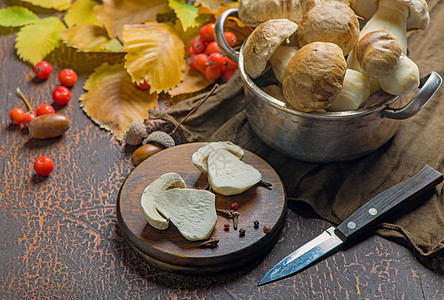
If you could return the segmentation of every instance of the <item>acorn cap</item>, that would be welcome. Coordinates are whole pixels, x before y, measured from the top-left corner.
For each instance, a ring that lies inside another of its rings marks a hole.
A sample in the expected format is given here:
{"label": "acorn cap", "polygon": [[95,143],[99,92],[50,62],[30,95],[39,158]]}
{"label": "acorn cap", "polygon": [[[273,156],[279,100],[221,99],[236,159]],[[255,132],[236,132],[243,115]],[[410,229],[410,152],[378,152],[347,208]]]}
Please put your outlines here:
{"label": "acorn cap", "polygon": [[146,137],[146,127],[142,121],[135,119],[132,123],[129,129],[126,133],[124,139],[125,143],[131,145],[138,145],[142,143],[144,138]]}
{"label": "acorn cap", "polygon": [[175,142],[173,138],[168,134],[162,131],[155,131],[148,135],[147,139],[146,137],[146,142],[155,142],[160,144],[164,146],[165,148],[169,148],[175,146]]}

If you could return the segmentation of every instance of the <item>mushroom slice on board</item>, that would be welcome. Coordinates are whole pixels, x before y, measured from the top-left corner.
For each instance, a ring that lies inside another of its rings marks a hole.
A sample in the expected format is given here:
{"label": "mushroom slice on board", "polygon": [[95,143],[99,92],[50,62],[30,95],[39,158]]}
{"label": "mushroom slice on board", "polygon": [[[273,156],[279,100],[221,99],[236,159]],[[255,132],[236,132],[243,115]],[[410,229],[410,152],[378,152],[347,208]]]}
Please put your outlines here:
{"label": "mushroom slice on board", "polygon": [[198,149],[192,156],[192,161],[195,166],[203,173],[208,173],[208,165],[207,161],[210,153],[216,151],[220,149],[224,149],[230,152],[239,158],[242,158],[244,154],[244,150],[237,145],[229,141],[221,141],[215,142],[208,143]]}
{"label": "mushroom slice on board", "polygon": [[160,230],[164,230],[168,228],[169,224],[169,220],[160,214],[159,213],[156,208],[156,199],[165,191],[172,188],[185,188],[185,183],[181,176],[175,173],[170,172],[163,175],[154,181],[146,187],[142,195],[141,200],[141,205],[144,216],[148,223],[155,228]]}
{"label": "mushroom slice on board", "polygon": [[239,158],[228,151],[223,149],[221,149],[211,153],[208,159],[208,180],[213,190],[220,194],[228,196],[242,193],[262,180],[262,176],[260,172],[252,166],[243,162]]}
{"label": "mushroom slice on board", "polygon": [[207,190],[192,189],[186,188],[169,189],[160,194],[156,201],[156,206],[159,211],[174,224],[181,234],[188,240],[194,241],[207,239],[211,234],[216,224],[217,216],[215,206],[215,195]]}
{"label": "mushroom slice on board", "polygon": [[285,41],[295,34],[298,25],[286,19],[272,19],[261,24],[251,33],[246,42],[243,50],[245,70],[250,77],[254,79],[259,77],[266,68],[268,60],[269,60],[275,50]]}

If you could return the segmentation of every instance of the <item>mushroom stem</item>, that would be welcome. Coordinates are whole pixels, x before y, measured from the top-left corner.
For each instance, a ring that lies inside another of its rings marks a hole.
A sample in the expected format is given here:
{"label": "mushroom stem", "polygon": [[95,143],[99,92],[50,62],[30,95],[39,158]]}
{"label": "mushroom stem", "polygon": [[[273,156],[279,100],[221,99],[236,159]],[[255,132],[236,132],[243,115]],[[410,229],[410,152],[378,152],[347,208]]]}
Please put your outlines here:
{"label": "mushroom stem", "polygon": [[399,59],[398,63],[392,73],[387,76],[379,81],[382,89],[386,92],[393,95],[401,95],[409,93],[413,91],[419,87],[420,81],[420,77],[419,70],[417,66],[411,59],[406,56],[402,54]]}
{"label": "mushroom stem", "polygon": [[279,46],[274,52],[269,61],[273,71],[277,80],[282,83],[287,65],[291,59],[298,50],[299,48],[295,46]]}

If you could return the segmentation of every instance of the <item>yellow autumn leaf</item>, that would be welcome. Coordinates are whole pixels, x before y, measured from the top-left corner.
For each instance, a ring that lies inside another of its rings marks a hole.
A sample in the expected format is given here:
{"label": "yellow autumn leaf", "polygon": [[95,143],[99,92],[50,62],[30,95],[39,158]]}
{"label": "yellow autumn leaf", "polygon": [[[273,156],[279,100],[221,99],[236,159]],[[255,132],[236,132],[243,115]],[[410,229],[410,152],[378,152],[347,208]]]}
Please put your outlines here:
{"label": "yellow autumn leaf", "polygon": [[124,52],[123,46],[117,38],[110,39],[107,34],[107,31],[102,27],[94,25],[78,25],[80,26],[75,26],[63,31],[62,33],[62,37],[65,44],[74,48],[75,48],[81,52],[110,52],[119,53]]}
{"label": "yellow autumn leaf", "polygon": [[123,36],[124,48],[127,53],[125,56],[125,67],[134,82],[140,83],[144,80],[150,84],[152,91],[158,92],[167,91],[178,86],[185,76],[186,61],[184,59],[184,44],[182,40],[170,26],[164,23],[149,22],[143,25],[125,25],[123,32]]}
{"label": "yellow autumn leaf", "polygon": [[158,96],[155,92],[150,94],[147,90],[139,90],[132,82],[129,76],[126,72],[122,64],[109,65],[108,63],[104,63],[95,70],[85,83],[84,89],[88,92],[80,96],[81,106],[85,113],[97,124],[102,128],[110,131],[118,140],[122,140],[126,131],[129,129],[133,120],[138,120],[142,121],[148,118],[148,110],[153,108],[157,105]]}
{"label": "yellow autumn leaf", "polygon": [[155,21],[157,14],[165,10],[170,10],[167,0],[103,0],[103,4],[94,7],[94,10],[97,15],[97,17],[105,26],[110,37],[121,37],[121,33],[125,24],[136,24],[143,23],[146,21]]}
{"label": "yellow autumn leaf", "polygon": [[15,46],[18,56],[25,61],[29,62],[34,65],[40,61],[57,47],[61,40],[61,35],[63,30],[66,29],[65,25],[56,17],[49,17],[40,19],[31,24],[22,27],[17,34]]}
{"label": "yellow autumn leaf", "polygon": [[216,13],[219,9],[223,7],[224,5],[225,0],[196,0],[194,3],[194,5],[199,6],[199,5],[203,7],[208,8],[213,14]]}
{"label": "yellow autumn leaf", "polygon": [[174,11],[177,17],[180,21],[185,32],[188,28],[195,27],[199,26],[198,18],[199,16],[197,7],[195,7],[191,4],[184,3],[177,0],[169,0],[169,5]]}
{"label": "yellow autumn leaf", "polygon": [[187,94],[197,92],[202,90],[211,84],[212,82],[207,79],[201,72],[191,69],[187,63],[186,74],[185,78],[180,84],[180,85],[173,89],[168,92],[171,96],[176,96],[182,94]]}
{"label": "yellow autumn leaf", "polygon": [[1,9],[0,10],[0,26],[9,27],[15,27],[22,26],[27,24],[32,23],[39,19],[37,15],[28,9],[23,7],[17,6],[11,6]]}
{"label": "yellow autumn leaf", "polygon": [[91,25],[102,26],[103,24],[98,20],[96,15],[93,9],[98,3],[92,0],[76,0],[72,5],[64,16],[64,20],[68,27],[71,27],[77,25]]}
{"label": "yellow autumn leaf", "polygon": [[71,6],[71,0],[21,0],[24,2],[30,3],[30,4],[41,7],[51,9],[55,9],[59,11],[63,11],[67,9]]}

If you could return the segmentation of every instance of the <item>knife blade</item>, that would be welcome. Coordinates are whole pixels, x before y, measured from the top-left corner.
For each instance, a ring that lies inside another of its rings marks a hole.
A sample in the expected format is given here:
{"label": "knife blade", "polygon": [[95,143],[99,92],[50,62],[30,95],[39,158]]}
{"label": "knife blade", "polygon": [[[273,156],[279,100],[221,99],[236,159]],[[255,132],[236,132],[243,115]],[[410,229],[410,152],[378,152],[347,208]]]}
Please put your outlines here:
{"label": "knife blade", "polygon": [[367,202],[340,224],[336,227],[331,227],[317,237],[301,247],[283,259],[265,274],[258,284],[261,285],[287,277],[298,272],[325,256],[333,250],[341,245],[348,239],[376,224],[385,216],[408,201],[425,193],[434,187],[443,180],[443,175],[426,164],[418,173],[406,180],[382,192]]}

